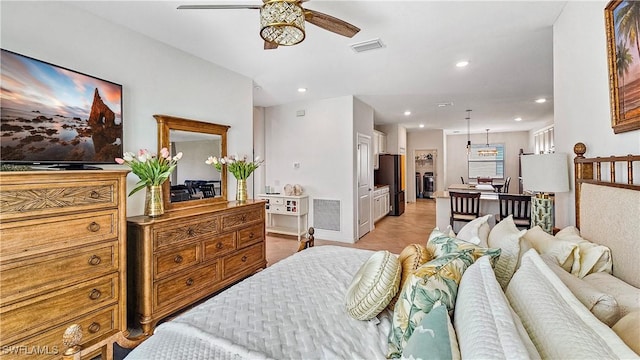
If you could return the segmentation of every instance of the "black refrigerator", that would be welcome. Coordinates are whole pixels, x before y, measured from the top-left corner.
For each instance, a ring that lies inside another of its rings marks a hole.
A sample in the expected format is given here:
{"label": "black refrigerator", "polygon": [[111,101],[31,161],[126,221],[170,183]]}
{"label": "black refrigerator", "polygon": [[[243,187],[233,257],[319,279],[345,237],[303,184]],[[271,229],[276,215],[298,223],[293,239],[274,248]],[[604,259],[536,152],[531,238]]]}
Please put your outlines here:
{"label": "black refrigerator", "polygon": [[383,155],[379,155],[379,168],[374,173],[375,184],[380,185],[389,185],[390,195],[390,210],[389,215],[398,216],[404,213],[405,201],[405,196],[401,181],[402,177],[401,172],[401,155],[395,155],[385,154]]}

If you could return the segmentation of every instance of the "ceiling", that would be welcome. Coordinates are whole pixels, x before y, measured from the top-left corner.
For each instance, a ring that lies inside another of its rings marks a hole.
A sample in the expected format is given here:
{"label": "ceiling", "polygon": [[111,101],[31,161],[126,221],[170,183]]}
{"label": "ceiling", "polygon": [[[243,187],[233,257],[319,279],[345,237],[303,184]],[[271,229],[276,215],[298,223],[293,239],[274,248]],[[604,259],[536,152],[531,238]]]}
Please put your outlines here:
{"label": "ceiling", "polygon": [[[259,35],[259,11],[246,9],[232,10],[176,10],[179,4],[260,4],[260,0],[198,1],[71,1],[73,5],[250,78],[254,81],[254,105],[263,107],[302,101],[353,95],[374,108],[374,124],[402,124],[409,131],[444,128],[446,133],[467,133],[466,109],[471,109],[471,132],[498,132],[537,129],[553,121],[553,84],[552,25],[563,9],[566,1],[330,1],[316,0],[305,2],[302,6],[340,18],[361,28],[353,38],[343,37],[306,23],[306,40],[298,45],[263,51],[263,42]],[[377,38],[381,40],[383,48],[360,53],[353,51],[349,45]],[[459,60],[469,60],[469,66],[462,68],[454,66]],[[539,105],[534,100],[545,97],[548,101]],[[309,89],[304,93],[297,92],[300,86]],[[406,110],[412,111],[410,116],[403,115]],[[442,103],[452,104],[441,108]]]}

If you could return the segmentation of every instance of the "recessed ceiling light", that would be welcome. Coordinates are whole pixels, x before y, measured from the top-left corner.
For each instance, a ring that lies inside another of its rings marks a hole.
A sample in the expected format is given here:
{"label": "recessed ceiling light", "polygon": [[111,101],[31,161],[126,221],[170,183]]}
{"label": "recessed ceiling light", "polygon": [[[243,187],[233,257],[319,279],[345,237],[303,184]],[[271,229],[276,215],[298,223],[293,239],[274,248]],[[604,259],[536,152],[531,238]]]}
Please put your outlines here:
{"label": "recessed ceiling light", "polygon": [[466,67],[469,63],[469,61],[463,60],[464,61],[460,61],[456,63],[456,67]]}
{"label": "recessed ceiling light", "polygon": [[404,112],[404,115],[407,116],[411,115],[411,111],[408,110]]}
{"label": "recessed ceiling light", "polygon": [[522,119],[521,117],[516,117],[518,118],[513,119],[518,122],[523,120]]}
{"label": "recessed ceiling light", "polygon": [[438,108],[439,107],[443,107],[452,106],[453,104],[453,102],[440,102],[442,103],[437,103]]}
{"label": "recessed ceiling light", "polygon": [[540,99],[536,99],[535,102],[538,103],[545,103],[546,101],[546,99],[544,98],[538,98]]}
{"label": "recessed ceiling light", "polygon": [[302,88],[298,88],[298,92],[303,93],[307,91],[307,90],[308,89],[304,88],[300,87]]}
{"label": "recessed ceiling light", "polygon": [[425,125],[423,124],[419,124],[419,125],[420,128],[424,128]]}

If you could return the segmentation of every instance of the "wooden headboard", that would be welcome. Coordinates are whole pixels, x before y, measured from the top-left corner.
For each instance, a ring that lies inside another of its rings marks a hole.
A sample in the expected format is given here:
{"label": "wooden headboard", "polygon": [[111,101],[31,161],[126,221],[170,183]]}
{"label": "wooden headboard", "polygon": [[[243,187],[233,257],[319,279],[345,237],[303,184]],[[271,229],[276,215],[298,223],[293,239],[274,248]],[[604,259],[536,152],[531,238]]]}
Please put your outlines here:
{"label": "wooden headboard", "polygon": [[581,236],[586,239],[610,248],[613,262],[613,275],[636,287],[640,287],[640,256],[640,191],[640,178],[634,184],[634,168],[640,172],[640,155],[613,156],[603,157],[585,158],[586,147],[583,143],[579,143],[574,146],[576,156],[574,160],[575,174],[575,202],[576,226],[580,228]]}

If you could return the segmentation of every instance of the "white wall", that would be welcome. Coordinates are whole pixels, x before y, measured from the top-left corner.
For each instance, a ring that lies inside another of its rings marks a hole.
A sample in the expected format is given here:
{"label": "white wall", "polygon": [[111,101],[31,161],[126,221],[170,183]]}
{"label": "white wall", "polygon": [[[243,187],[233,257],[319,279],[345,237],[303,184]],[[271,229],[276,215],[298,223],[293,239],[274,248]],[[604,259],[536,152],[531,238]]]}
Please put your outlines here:
{"label": "white wall", "polygon": [[[254,157],[258,157],[263,160],[266,160],[265,145],[265,134],[264,123],[265,109],[262,107],[254,107],[253,112],[253,129],[254,151]],[[251,191],[250,197],[253,197],[253,194],[260,194],[265,192],[266,178],[266,168],[270,165],[265,161],[262,166],[255,170],[251,178],[252,180],[252,185],[248,185]]]}
{"label": "white wall", "polygon": [[[604,12],[607,1],[579,2],[569,1],[554,25],[554,107],[556,152],[568,152],[568,164],[573,157],[573,147],[576,142],[584,142],[587,147],[587,157],[600,156],[634,154],[640,154],[640,130],[618,134],[614,134],[611,125]],[[561,227],[575,223],[575,203],[572,183],[572,192],[556,195],[556,226]],[[569,166],[572,176],[574,167]]]}
{"label": "white wall", "polygon": [[[529,133],[526,131],[510,132],[493,133],[489,132],[489,143],[501,143],[505,145],[505,178],[511,176],[511,181],[509,191],[511,193],[517,193],[518,189],[518,165],[519,151],[522,147],[526,151],[529,145]],[[467,134],[462,135],[448,135],[446,141],[446,149],[447,157],[445,187],[447,187],[452,184],[459,184],[461,175],[468,182],[468,171],[466,145],[467,145]],[[471,134],[470,137],[472,144],[486,144],[488,135],[484,134]]]}
{"label": "white wall", "polygon": [[407,185],[406,198],[408,202],[412,202],[416,201],[415,181],[415,150],[428,150],[433,149],[437,150],[436,167],[436,177],[435,181],[436,191],[444,190],[445,178],[444,164],[446,157],[444,143],[444,134],[443,130],[428,130],[424,131],[415,131],[407,133]]}
{"label": "white wall", "polygon": [[[333,231],[316,229],[316,238],[354,243],[355,233],[354,180],[355,174],[354,169],[354,103],[352,95],[311,102],[300,102],[265,108],[265,126],[266,172],[266,185],[271,186],[282,192],[285,184],[300,184],[305,192],[310,198],[310,208],[309,225],[313,225],[313,199],[341,200],[340,231]],[[297,110],[305,110],[305,116],[296,116]],[[300,168],[294,169],[294,162],[300,163]]]}
{"label": "white wall", "polygon": [[[230,153],[252,153],[252,81],[245,77],[193,56],[86,12],[71,5],[57,2],[2,2],[1,4],[1,42],[3,48],[121,84],[124,90],[123,111],[125,151],[136,151],[140,148],[157,149],[156,122],[152,114],[165,114],[229,125],[228,146]],[[127,210],[129,216],[143,214],[144,192],[140,192],[128,199]],[[230,198],[235,198],[235,182],[229,181],[228,193]],[[132,189],[138,178],[134,175],[128,175],[128,188]]]}

